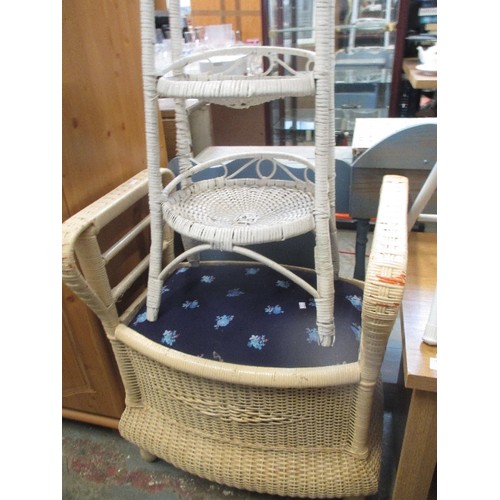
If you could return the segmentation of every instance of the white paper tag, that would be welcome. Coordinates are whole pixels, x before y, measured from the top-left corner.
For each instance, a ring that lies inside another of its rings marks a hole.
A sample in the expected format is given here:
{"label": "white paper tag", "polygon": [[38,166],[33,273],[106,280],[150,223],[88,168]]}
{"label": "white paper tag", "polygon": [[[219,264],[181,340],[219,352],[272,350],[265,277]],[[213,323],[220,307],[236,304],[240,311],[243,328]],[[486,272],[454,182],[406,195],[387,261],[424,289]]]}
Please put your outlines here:
{"label": "white paper tag", "polygon": [[438,371],[437,370],[437,358],[435,357],[429,359],[429,365],[430,369]]}
{"label": "white paper tag", "polygon": [[299,302],[299,309],[306,309],[306,303],[304,302]]}

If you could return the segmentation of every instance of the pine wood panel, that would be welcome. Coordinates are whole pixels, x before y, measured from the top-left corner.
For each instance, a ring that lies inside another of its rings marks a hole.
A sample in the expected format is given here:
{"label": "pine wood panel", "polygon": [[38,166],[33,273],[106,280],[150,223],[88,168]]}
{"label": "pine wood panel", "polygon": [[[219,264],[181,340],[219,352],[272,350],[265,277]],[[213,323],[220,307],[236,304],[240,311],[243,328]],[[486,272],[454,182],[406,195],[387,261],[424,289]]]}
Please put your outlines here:
{"label": "pine wood panel", "polygon": [[[62,107],[62,189],[63,199],[62,216],[64,220],[108,192],[146,167],[140,47],[139,0],[120,1],[116,0],[63,0]],[[98,319],[63,285],[63,415],[107,425],[119,417],[123,409],[124,392],[110,348]],[[167,156],[164,141],[161,145],[162,164],[166,166]],[[141,258],[140,252],[147,251],[147,245],[141,245],[135,258]]]}
{"label": "pine wood panel", "polygon": [[63,366],[63,382],[62,393],[63,407],[96,415],[119,418],[124,408],[124,392],[109,345],[100,330],[100,325],[94,315],[90,313],[86,306],[71,293],[67,287],[63,287],[63,339],[62,344]]}
{"label": "pine wood panel", "polygon": [[240,31],[242,41],[243,40],[256,38],[262,41],[261,0],[191,0],[191,19],[194,26],[203,26],[213,24],[232,24],[233,30]]}
{"label": "pine wood panel", "polygon": [[437,371],[431,368],[431,360],[437,357],[438,347],[429,345],[423,342],[422,338],[431,310],[436,289],[437,275],[437,233],[424,233],[412,232],[409,237],[408,264],[409,269],[402,308],[404,329],[403,358],[405,369],[405,387],[433,392],[437,392]]}

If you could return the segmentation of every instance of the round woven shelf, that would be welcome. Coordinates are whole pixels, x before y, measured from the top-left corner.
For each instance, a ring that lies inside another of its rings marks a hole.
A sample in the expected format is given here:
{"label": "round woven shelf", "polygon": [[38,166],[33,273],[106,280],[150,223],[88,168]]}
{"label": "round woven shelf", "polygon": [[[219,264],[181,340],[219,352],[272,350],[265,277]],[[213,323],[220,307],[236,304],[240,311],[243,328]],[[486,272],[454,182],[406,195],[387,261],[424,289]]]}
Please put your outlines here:
{"label": "round woven shelf", "polygon": [[213,182],[208,181],[197,183],[176,192],[169,197],[164,205],[165,221],[180,233],[201,241],[217,244],[228,241],[236,245],[244,245],[262,243],[272,241],[279,241],[311,231],[314,227],[313,209],[314,202],[312,193],[305,188],[299,189],[292,187],[290,183],[276,181],[265,186],[258,184],[252,185],[241,181],[215,186]]}
{"label": "round woven shelf", "polygon": [[315,87],[314,80],[311,72],[301,72],[296,75],[283,77],[269,76],[251,76],[245,77],[229,76],[225,79],[211,80],[192,80],[165,76],[159,79],[157,87],[160,97],[181,98],[195,98],[217,104],[229,106],[246,107],[266,102],[270,100],[292,96],[296,97],[314,95]]}
{"label": "round woven shelf", "polygon": [[[279,98],[298,96],[315,95],[314,64],[315,52],[288,47],[254,46],[235,46],[219,49],[211,49],[181,57],[165,70],[163,75],[157,80],[157,91],[160,97],[181,98],[195,98],[208,102],[238,108],[245,108]],[[289,66],[286,61],[290,57],[298,58],[302,70],[298,71]],[[221,65],[221,56],[225,62]]]}

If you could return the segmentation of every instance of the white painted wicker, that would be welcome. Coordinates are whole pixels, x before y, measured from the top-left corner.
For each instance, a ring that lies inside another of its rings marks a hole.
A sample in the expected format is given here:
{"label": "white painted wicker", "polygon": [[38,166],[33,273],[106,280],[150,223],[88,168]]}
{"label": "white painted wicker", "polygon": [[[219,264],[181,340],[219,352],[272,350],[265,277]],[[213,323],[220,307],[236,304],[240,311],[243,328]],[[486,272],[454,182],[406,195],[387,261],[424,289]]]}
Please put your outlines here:
{"label": "white painted wicker", "polygon": [[[160,96],[186,99],[194,96],[208,102],[235,108],[245,108],[279,98],[314,95],[315,89],[313,74],[314,53],[306,50],[280,47],[238,46],[215,50],[209,50],[189,55],[175,62],[165,70],[165,75],[159,78],[157,88]],[[302,58],[305,70],[297,71],[284,61],[284,57]],[[233,63],[220,68],[217,62],[221,58],[231,58]],[[198,71],[200,66],[205,70],[201,73]]]}
{"label": "white painted wicker", "polygon": [[[338,266],[335,220],[333,96],[333,38],[334,0],[316,0],[316,48],[313,77],[316,114],[314,163],[296,156],[259,154],[220,157],[215,162],[194,163],[191,155],[189,126],[183,96],[206,98],[207,89],[217,89],[217,97],[231,106],[239,93],[240,78],[188,82],[182,75],[180,9],[178,0],[168,0],[174,60],[173,79],[159,84],[175,97],[180,172],[177,177],[159,168],[157,77],[154,66],[154,0],[141,0],[141,19],[148,175],[140,174],[63,223],[63,280],[97,314],[113,349],[126,393],[126,408],[120,420],[120,434],[138,446],[146,459],[159,457],[184,470],[216,482],[248,490],[291,497],[320,498],[372,495],[377,491],[381,459],[382,403],[380,372],[387,343],[402,300],[406,272],[408,179],[391,175],[384,178],[365,283],[355,282],[363,290],[359,352],[355,361],[318,367],[284,367],[244,365],[194,356],[153,341],[136,331],[132,321],[146,300],[135,288],[145,270],[149,269],[147,296],[148,320],[156,320],[163,281],[185,260],[206,249],[232,250],[274,268],[309,292],[316,302],[318,332],[323,350],[334,344],[333,318],[334,280]],[[290,269],[244,246],[254,242],[279,241],[313,229],[316,238],[315,255],[316,286],[309,285]],[[151,252],[113,288],[105,266],[149,223],[151,227]],[[147,181],[151,214],[105,252],[99,248],[99,230],[128,210],[146,194]],[[260,79],[252,77],[245,82],[269,97],[281,98],[284,94],[271,86],[282,80],[269,74]],[[174,257],[172,228],[184,235],[187,250]],[[120,316],[118,305],[132,289],[132,302]],[[162,185],[162,175],[168,178],[167,188]],[[218,175],[208,175],[214,167]],[[294,75],[298,82],[305,75]]]}
{"label": "white painted wicker", "polygon": [[[167,74],[156,80],[152,42],[155,34],[151,18],[153,11],[152,2],[143,2],[143,60],[150,186],[153,238],[152,263],[149,282],[148,319],[154,321],[158,314],[163,272],[160,257],[161,226],[164,220],[183,236],[186,252],[182,257],[192,257],[207,244],[213,248],[241,252],[241,247],[251,244],[285,240],[314,230],[316,239],[315,254],[317,281],[314,296],[317,308],[317,323],[321,345],[332,346],[335,340],[333,302],[334,292],[333,279],[338,276],[338,252],[336,240],[335,209],[334,107],[333,103],[334,35],[330,22],[334,17],[334,2],[323,0],[316,1],[316,52],[278,47],[249,47],[241,46],[182,56],[182,31],[179,1],[173,0],[169,4],[173,64],[166,70]],[[315,165],[295,157],[302,169],[288,170],[283,162],[292,159],[282,156],[254,155],[245,159],[248,163],[267,161],[273,162],[272,175],[261,174],[257,165],[255,175],[234,175],[225,173],[214,179],[195,180],[195,174],[218,164],[225,165],[231,158],[224,157],[212,164],[192,165],[191,140],[184,98],[196,98],[233,107],[244,107],[293,95],[314,95],[316,112],[315,125]],[[181,176],[164,190],[158,176],[157,95],[175,98],[176,104],[177,145]],[[192,66],[203,61],[212,61],[219,55],[234,56],[236,62],[225,69],[193,73]],[[286,60],[291,56],[304,59],[303,70],[297,72]],[[246,68],[242,74],[234,74],[235,65]],[[278,262],[269,265],[282,270]],[[254,255],[260,262],[269,261]],[[303,172],[315,172],[311,177]],[[262,71],[252,71],[255,66]]]}

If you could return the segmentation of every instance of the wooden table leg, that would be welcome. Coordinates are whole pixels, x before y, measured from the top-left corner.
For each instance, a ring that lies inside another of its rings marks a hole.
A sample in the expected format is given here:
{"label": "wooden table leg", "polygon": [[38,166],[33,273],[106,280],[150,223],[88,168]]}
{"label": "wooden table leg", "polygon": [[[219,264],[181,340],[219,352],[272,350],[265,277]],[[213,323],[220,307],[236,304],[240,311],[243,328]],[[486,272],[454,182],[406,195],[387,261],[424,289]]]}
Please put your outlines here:
{"label": "wooden table leg", "polygon": [[392,496],[393,500],[423,500],[427,499],[437,460],[437,393],[413,389],[412,393],[397,472]]}
{"label": "wooden table leg", "polygon": [[358,219],[356,223],[356,233],[355,256],[355,266],[353,276],[356,279],[363,281],[365,280],[365,273],[366,269],[365,260],[366,249],[368,240],[369,227],[370,221],[369,219]]}

